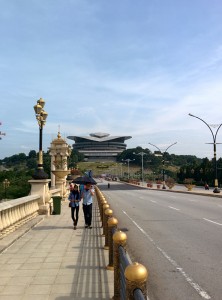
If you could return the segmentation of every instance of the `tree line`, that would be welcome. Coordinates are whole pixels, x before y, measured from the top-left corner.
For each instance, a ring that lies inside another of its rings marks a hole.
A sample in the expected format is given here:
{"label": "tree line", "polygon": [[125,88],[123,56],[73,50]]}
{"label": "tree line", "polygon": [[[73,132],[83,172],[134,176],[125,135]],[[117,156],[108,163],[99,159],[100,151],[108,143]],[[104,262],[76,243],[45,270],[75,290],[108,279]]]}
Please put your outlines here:
{"label": "tree line", "polygon": [[[210,186],[214,186],[215,172],[214,159],[210,160],[207,157],[202,159],[197,157],[193,155],[180,155],[170,154],[167,152],[159,156],[157,151],[152,152],[148,149],[144,149],[141,147],[137,147],[132,149],[128,149],[124,151],[118,155],[117,160],[119,163],[129,159],[131,160],[130,164],[134,165],[141,166],[142,162],[142,155],[134,155],[143,152],[143,162],[144,170],[150,171],[145,177],[146,180],[157,180],[162,179],[163,167],[166,178],[169,177],[173,178],[177,183],[183,183],[189,178],[194,184],[199,185],[203,185],[207,182]],[[222,183],[222,158],[219,158],[217,162],[217,171],[219,183]]]}
{"label": "tree line", "polygon": [[[26,196],[29,194],[31,185],[28,182],[28,180],[32,179],[32,176],[35,171],[37,167],[38,161],[38,154],[35,150],[31,150],[28,154],[22,153],[16,154],[9,157],[5,157],[4,159],[0,160],[0,200],[6,198],[7,195],[7,199],[13,199]],[[73,149],[69,158],[68,163],[70,168],[75,167],[79,161],[83,161],[84,157],[82,154]],[[43,164],[44,170],[50,177],[51,167],[51,156],[49,155],[49,151],[43,153]],[[3,182],[5,179],[9,180],[10,184],[8,188],[5,188]]]}
{"label": "tree line", "polygon": [[[133,161],[130,163],[141,168],[142,159],[142,155],[135,155],[136,152],[138,154],[144,151],[143,160],[143,165],[145,170],[147,170],[145,180],[156,180],[161,179],[163,168],[163,158],[164,160],[164,166],[166,177],[170,177],[179,183],[183,183],[186,179],[191,178],[196,185],[203,185],[207,182],[210,186],[214,185],[215,174],[214,165],[214,161],[207,158],[202,159],[192,155],[179,155],[164,153],[164,156],[157,156],[155,150],[153,153],[148,149],[144,149],[140,146],[135,148],[127,149],[117,156],[117,162],[119,163],[129,159]],[[13,199],[29,195],[30,189],[30,185],[27,180],[32,179],[32,175],[37,167],[38,157],[38,152],[32,150],[27,154],[21,153],[6,157],[0,161],[0,199],[5,198],[5,189],[2,182],[7,178],[10,182],[10,188],[7,188],[7,199]],[[84,161],[84,155],[73,149],[68,160],[68,168],[75,168],[79,162]],[[50,177],[51,167],[51,157],[48,151],[43,154],[44,170]],[[218,169],[218,178],[220,184],[222,181],[222,159],[220,158],[217,163]],[[141,177],[141,172],[138,172],[138,177]]]}

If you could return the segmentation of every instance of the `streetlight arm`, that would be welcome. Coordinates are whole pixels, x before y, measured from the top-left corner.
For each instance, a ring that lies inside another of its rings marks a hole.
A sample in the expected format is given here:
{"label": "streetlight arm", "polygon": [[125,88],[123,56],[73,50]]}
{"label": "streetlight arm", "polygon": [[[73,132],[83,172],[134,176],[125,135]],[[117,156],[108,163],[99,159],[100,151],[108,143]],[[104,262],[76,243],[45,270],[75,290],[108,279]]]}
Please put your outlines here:
{"label": "streetlight arm", "polygon": [[161,152],[160,148],[159,148],[155,145],[151,143],[147,143],[153,146]]}
{"label": "streetlight arm", "polygon": [[217,129],[216,133],[215,134],[215,140],[216,142],[216,137],[219,130],[222,125],[222,122]]}
{"label": "streetlight arm", "polygon": [[[213,137],[213,140],[215,144],[215,139],[216,135],[215,137],[214,134],[210,126],[209,127],[209,123],[208,125],[207,122],[202,119],[201,118],[194,115],[190,113],[188,115],[192,117],[196,118],[202,121],[209,129],[210,130]],[[222,125],[221,123],[220,127]],[[217,131],[218,133],[218,130]]]}
{"label": "streetlight arm", "polygon": [[166,153],[169,148],[178,143],[176,142],[167,147],[167,149],[163,152]]}

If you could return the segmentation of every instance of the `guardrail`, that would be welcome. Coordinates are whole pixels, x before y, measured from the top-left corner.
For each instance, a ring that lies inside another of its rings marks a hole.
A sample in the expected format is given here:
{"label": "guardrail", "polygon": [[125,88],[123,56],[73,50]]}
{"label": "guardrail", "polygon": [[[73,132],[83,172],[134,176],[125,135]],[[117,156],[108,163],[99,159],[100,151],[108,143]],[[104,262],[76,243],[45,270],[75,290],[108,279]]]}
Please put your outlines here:
{"label": "guardrail", "polygon": [[[37,194],[33,194],[28,196],[15,199],[9,201],[5,201],[0,203],[0,239],[4,238],[5,236],[14,231],[19,227],[34,218],[39,214],[39,205],[42,196]],[[49,191],[51,196],[60,195],[61,189],[53,189]],[[47,203],[49,204],[50,212],[52,212],[52,202],[51,200]]]}
{"label": "guardrail", "polygon": [[1,203],[0,204],[0,239],[1,239],[9,233],[14,231],[20,226],[37,216],[38,214],[39,207],[38,202],[41,196],[37,195],[33,195],[31,196],[24,197]]}
{"label": "guardrail", "polygon": [[102,193],[97,186],[95,188],[100,214],[103,230],[103,235],[105,238],[105,242],[104,249],[109,251],[109,263],[106,268],[110,270],[114,271],[114,294],[113,299],[116,300],[122,299],[133,300],[143,300],[147,299],[147,285],[148,271],[143,265],[136,262],[132,263],[126,251],[126,245],[127,237],[125,233],[117,229],[118,221],[114,216],[113,218],[113,212],[105,197]]}

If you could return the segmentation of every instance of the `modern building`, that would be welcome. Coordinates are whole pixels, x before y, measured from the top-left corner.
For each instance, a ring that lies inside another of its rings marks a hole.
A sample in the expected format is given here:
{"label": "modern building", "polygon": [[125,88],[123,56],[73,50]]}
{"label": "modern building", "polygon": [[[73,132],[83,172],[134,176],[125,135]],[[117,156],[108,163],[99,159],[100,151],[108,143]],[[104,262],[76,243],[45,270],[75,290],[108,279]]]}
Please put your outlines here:
{"label": "modern building", "polygon": [[84,154],[86,161],[116,161],[116,158],[119,153],[123,152],[126,148],[125,140],[132,138],[131,136],[111,136],[107,133],[102,133],[92,133],[88,136],[68,136],[67,138],[75,141],[75,145],[74,143],[72,148]]}

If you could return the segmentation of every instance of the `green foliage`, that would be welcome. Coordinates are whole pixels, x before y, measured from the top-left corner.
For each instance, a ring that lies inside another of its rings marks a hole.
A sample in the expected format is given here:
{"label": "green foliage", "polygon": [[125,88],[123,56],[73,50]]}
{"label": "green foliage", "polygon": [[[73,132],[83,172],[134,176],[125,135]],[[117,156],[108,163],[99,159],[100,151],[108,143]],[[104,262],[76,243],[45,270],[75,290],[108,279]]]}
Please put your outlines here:
{"label": "green foliage", "polygon": [[[179,155],[164,153],[164,165],[163,164],[163,156],[155,156],[155,152],[152,152],[148,149],[144,149],[141,147],[135,147],[137,148],[127,149],[117,156],[117,162],[120,163],[127,159],[131,159],[130,165],[131,169],[137,169],[135,172],[138,179],[141,178],[141,170],[142,156],[133,154],[144,152],[143,158],[144,174],[145,180],[152,180],[162,178],[162,171],[164,166],[166,179],[170,177],[179,183],[184,183],[184,180],[191,177],[197,185],[203,185],[207,183],[212,186],[214,185],[215,173],[215,165],[214,161],[207,158],[201,159],[191,155]],[[30,190],[30,186],[28,182],[37,167],[38,154],[35,150],[31,150],[28,155],[21,153],[0,160],[0,165],[2,169],[0,172],[0,199],[4,198],[5,192],[2,181],[7,178],[10,182],[10,185],[7,190],[7,198],[12,199],[29,195]],[[93,168],[94,163],[89,164],[83,163],[84,155],[73,149],[71,155],[68,161],[68,168],[75,168],[83,164],[85,165],[80,168],[82,172]],[[43,154],[44,170],[50,177],[51,167],[51,157],[48,151]],[[94,174],[105,172],[111,167],[116,168],[116,163],[107,162],[105,165],[98,161],[97,172],[93,169]],[[220,158],[217,163],[218,169],[218,177],[219,183],[222,182],[222,159]],[[127,164],[124,165],[122,174],[128,177]]]}
{"label": "green foliage", "polygon": [[[5,191],[6,193],[7,199],[13,199],[26,196],[30,193],[30,185],[28,182],[28,180],[32,179],[32,176],[35,171],[37,167],[38,157],[39,154],[34,150],[31,150],[28,155],[21,153],[13,155],[0,160],[0,166],[2,166],[3,171],[0,171],[0,199],[5,198]],[[43,164],[44,170],[50,177],[51,167],[51,156],[49,155],[49,151],[43,153]],[[70,157],[71,163],[75,166],[79,161],[83,161],[84,156],[77,151],[73,150]],[[3,181],[7,178],[10,182],[10,184],[6,191],[3,185]]]}
{"label": "green foliage", "polygon": [[[209,160],[208,158],[200,159],[195,156],[191,155],[179,155],[164,153],[164,165],[163,167],[163,156],[155,156],[155,152],[152,153],[149,149],[143,149],[140,147],[136,147],[138,148],[128,149],[119,154],[117,158],[118,162],[128,159],[135,160],[130,162],[131,166],[135,165],[141,167],[141,162],[142,158],[141,155],[136,155],[132,153],[144,152],[143,158],[144,168],[150,170],[150,174],[143,178],[149,179],[156,178],[162,178],[162,171],[164,167],[166,177],[171,177],[179,183],[184,183],[185,178],[193,178],[197,185],[203,185],[207,183],[212,186],[214,186],[215,173],[215,163],[213,159]],[[217,171],[219,183],[222,183],[222,158],[220,158],[217,163]],[[138,171],[137,174],[139,177],[142,171]]]}
{"label": "green foliage", "polygon": [[[32,178],[29,171],[22,170],[14,171],[7,171],[3,170],[5,171],[0,172],[0,199],[2,199],[6,197],[8,199],[13,199],[26,196],[29,194],[30,190],[30,184],[27,182]],[[3,182],[5,179],[9,179],[10,185],[6,188],[4,187]]]}
{"label": "green foliage", "polygon": [[84,155],[81,153],[73,149],[72,150],[71,154],[68,160],[68,166],[69,168],[73,168],[77,167],[77,163],[80,162],[82,162],[84,159]]}

